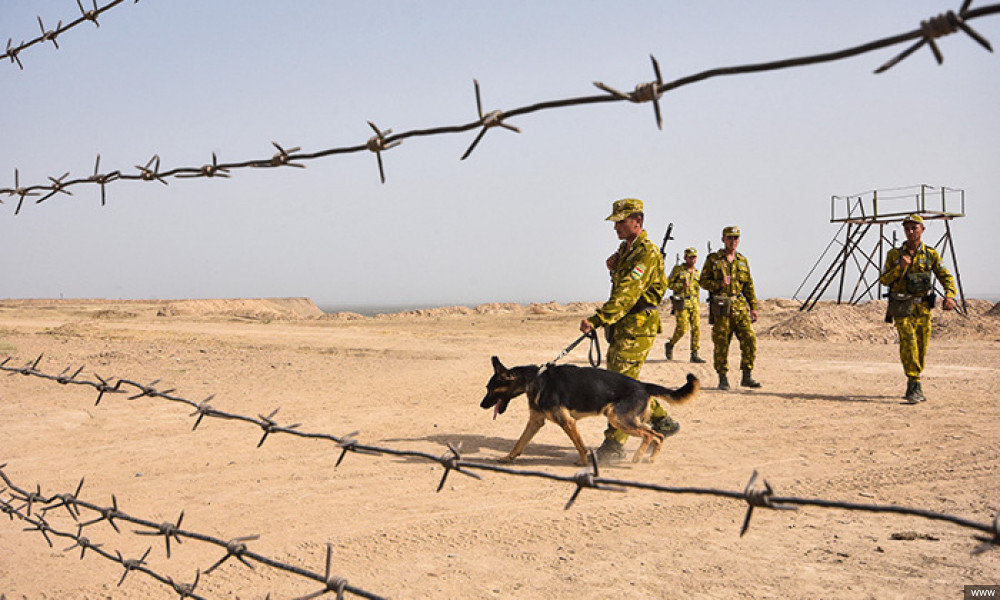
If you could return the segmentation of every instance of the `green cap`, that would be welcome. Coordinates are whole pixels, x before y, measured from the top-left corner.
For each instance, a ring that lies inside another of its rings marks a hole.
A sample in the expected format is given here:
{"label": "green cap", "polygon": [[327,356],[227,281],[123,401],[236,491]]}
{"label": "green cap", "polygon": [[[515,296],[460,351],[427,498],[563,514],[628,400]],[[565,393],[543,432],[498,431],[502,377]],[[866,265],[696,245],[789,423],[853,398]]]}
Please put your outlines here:
{"label": "green cap", "polygon": [[697,256],[698,254],[697,249],[693,247],[689,247],[684,250],[684,254],[685,258],[689,256]]}
{"label": "green cap", "polygon": [[635,213],[644,211],[643,204],[641,200],[633,198],[624,198],[613,202],[612,214],[606,218],[606,220],[618,222]]}
{"label": "green cap", "polygon": [[904,224],[908,223],[912,223],[923,224],[923,219],[921,215],[914,213],[906,217],[903,221]]}
{"label": "green cap", "polygon": [[723,237],[730,236],[740,237],[740,230],[738,226],[728,226],[723,229],[722,234]]}

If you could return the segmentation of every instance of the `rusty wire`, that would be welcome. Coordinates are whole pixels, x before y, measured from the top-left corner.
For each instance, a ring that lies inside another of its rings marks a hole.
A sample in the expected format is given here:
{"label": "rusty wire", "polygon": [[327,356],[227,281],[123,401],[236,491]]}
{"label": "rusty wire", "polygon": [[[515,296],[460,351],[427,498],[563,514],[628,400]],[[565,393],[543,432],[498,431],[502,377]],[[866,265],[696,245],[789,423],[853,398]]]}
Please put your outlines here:
{"label": "rusty wire", "polygon": [[[866,504],[823,499],[788,496],[776,496],[770,484],[763,479],[763,487],[756,485],[758,474],[754,471],[744,489],[739,491],[700,487],[670,486],[601,477],[595,455],[591,451],[591,466],[571,476],[553,474],[548,472],[516,469],[493,464],[475,462],[462,459],[459,445],[447,444],[448,452],[440,456],[425,452],[362,444],[355,439],[357,431],[341,437],[332,434],[297,431],[300,424],[280,426],[273,419],[278,410],[257,418],[218,410],[208,405],[213,396],[199,403],[171,394],[174,390],[159,391],[154,386],[158,380],[146,385],[127,379],[110,380],[98,376],[96,381],[78,378],[82,367],[69,376],[67,367],[59,375],[47,374],[37,369],[42,356],[20,367],[7,366],[12,356],[0,363],[0,371],[45,379],[63,384],[86,385],[99,391],[97,404],[105,393],[127,393],[129,387],[140,391],[129,399],[144,397],[159,398],[188,405],[196,410],[190,416],[197,416],[193,429],[197,428],[204,417],[247,422],[258,426],[265,432],[257,447],[272,433],[282,433],[304,438],[328,440],[337,444],[342,451],[335,465],[339,466],[348,452],[375,455],[388,455],[423,459],[440,464],[445,469],[435,491],[440,492],[452,471],[481,480],[476,471],[487,471],[513,476],[532,477],[573,484],[575,488],[564,508],[568,510],[584,489],[621,492],[630,489],[641,489],[671,494],[706,495],[739,500],[747,503],[747,510],[740,532],[741,537],[746,533],[755,508],[790,510],[800,506],[810,506],[876,513],[892,513],[948,522],[988,534],[974,538],[984,543],[972,551],[978,553],[1000,544],[999,512],[991,524],[924,509],[893,505]],[[44,498],[39,487],[34,493],[22,492],[29,511],[32,503],[42,502]],[[69,495],[65,501],[71,501],[76,495]]]}
{"label": "rusty wire", "polygon": [[[55,48],[59,49],[57,38],[66,31],[82,23],[89,21],[99,28],[100,24],[98,18],[101,14],[120,4],[126,0],[113,0],[103,7],[97,7],[97,0],[91,0],[93,9],[86,10],[80,0],[76,0],[81,16],[65,25],[60,20],[54,29],[46,29],[40,15],[36,17],[41,31],[39,36],[27,42],[22,41],[18,46],[13,46],[13,38],[8,38],[6,49],[0,56],[0,60],[9,59],[12,64],[16,63],[20,69],[24,68],[19,56],[22,51],[36,44],[43,44],[47,41],[51,42]],[[140,0],[134,0],[134,4]]]}
{"label": "rusty wire", "polygon": [[[478,120],[463,124],[411,130],[393,134],[391,129],[381,130],[371,122],[366,122],[376,134],[360,144],[302,153],[300,147],[285,149],[275,141],[270,142],[278,151],[273,157],[220,164],[214,152],[211,163],[196,167],[180,167],[159,171],[160,159],[156,154],[143,166],[135,166],[137,173],[126,174],[120,170],[98,173],[100,155],[93,176],[67,180],[69,172],[60,177],[49,177],[49,184],[21,187],[16,168],[14,188],[0,188],[0,194],[18,198],[15,214],[19,214],[25,199],[37,197],[36,204],[60,193],[71,195],[67,188],[85,184],[101,185],[101,203],[106,204],[105,185],[115,181],[157,181],[167,186],[169,178],[228,177],[231,171],[245,168],[306,167],[302,162],[335,155],[368,151],[375,154],[381,182],[386,183],[382,154],[409,138],[466,132],[477,128],[481,129],[460,159],[465,160],[477,146],[490,128],[500,127],[520,133],[520,129],[506,122],[510,118],[550,109],[601,103],[625,101],[636,103],[652,102],[657,125],[662,130],[662,114],[659,100],[664,93],[690,84],[721,76],[763,72],[841,60],[913,40],[918,41],[877,69],[874,73],[883,73],[926,44],[930,46],[938,63],[943,63],[943,56],[934,39],[961,30],[991,53],[993,48],[986,39],[967,24],[970,20],[1000,12],[1000,4],[992,4],[974,9],[970,8],[972,0],[965,0],[958,12],[948,11],[926,20],[915,30],[833,52],[767,62],[711,69],[667,82],[663,82],[658,62],[651,56],[655,80],[636,84],[634,91],[626,93],[599,81],[593,83],[606,94],[545,101],[507,110],[483,111],[478,79],[474,83]],[[17,54],[8,50],[7,56],[14,60]],[[105,10],[123,0],[116,0],[101,10]]]}
{"label": "rusty wire", "polygon": [[[345,592],[373,600],[382,600],[382,596],[349,584],[347,580],[331,574],[331,548],[328,543],[325,573],[321,574],[278,561],[250,550],[246,543],[258,539],[259,535],[245,535],[226,540],[180,528],[183,512],[175,523],[160,523],[132,516],[120,510],[113,495],[113,506],[103,506],[79,499],[83,479],[73,493],[61,493],[46,497],[40,493],[40,485],[36,485],[36,492],[31,492],[16,485],[4,471],[6,464],[0,464],[0,476],[7,489],[0,489],[9,493],[9,499],[0,498],[0,513],[7,514],[11,520],[17,518],[30,526],[23,531],[38,531],[51,548],[55,546],[51,537],[71,539],[74,544],[62,550],[66,552],[80,548],[80,560],[89,551],[111,561],[119,563],[124,570],[118,582],[120,587],[129,573],[135,571],[143,573],[171,588],[183,598],[203,599],[195,590],[203,574],[208,575],[230,558],[235,558],[253,570],[251,561],[321,583],[325,586],[321,592],[303,597],[314,598],[328,591],[336,592],[339,599]],[[192,583],[180,583],[150,568],[146,561],[152,549],[148,548],[140,558],[125,558],[119,551],[109,552],[83,534],[84,528],[108,520],[117,532],[122,533],[112,521],[112,517],[146,528],[133,533],[142,536],[163,536],[166,547],[166,557],[170,558],[170,540],[181,543],[182,539],[191,539],[217,546],[225,550],[225,555],[206,569],[197,571]],[[47,512],[63,506],[67,508],[76,525],[76,533],[55,528],[47,517]],[[81,508],[96,513],[98,518],[80,523]],[[31,515],[31,504],[42,504],[41,514]]]}

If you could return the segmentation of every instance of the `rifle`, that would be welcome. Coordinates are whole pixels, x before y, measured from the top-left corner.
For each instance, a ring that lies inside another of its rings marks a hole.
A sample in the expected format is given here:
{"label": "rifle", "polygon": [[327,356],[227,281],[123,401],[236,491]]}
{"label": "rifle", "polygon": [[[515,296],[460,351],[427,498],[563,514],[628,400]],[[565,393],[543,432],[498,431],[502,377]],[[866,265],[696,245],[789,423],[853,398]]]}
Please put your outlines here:
{"label": "rifle", "polygon": [[673,222],[669,223],[660,248],[661,255],[665,260],[665,252],[668,241],[675,239],[672,236]]}

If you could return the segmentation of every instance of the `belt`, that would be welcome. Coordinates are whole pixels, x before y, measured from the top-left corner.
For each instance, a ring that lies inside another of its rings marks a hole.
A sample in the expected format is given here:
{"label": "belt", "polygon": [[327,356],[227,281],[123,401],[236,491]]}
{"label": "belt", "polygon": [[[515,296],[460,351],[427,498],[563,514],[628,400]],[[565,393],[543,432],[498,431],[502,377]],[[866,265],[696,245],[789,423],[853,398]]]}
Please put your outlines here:
{"label": "belt", "polygon": [[636,314],[650,310],[656,309],[657,306],[644,301],[639,301],[629,310],[627,314]]}

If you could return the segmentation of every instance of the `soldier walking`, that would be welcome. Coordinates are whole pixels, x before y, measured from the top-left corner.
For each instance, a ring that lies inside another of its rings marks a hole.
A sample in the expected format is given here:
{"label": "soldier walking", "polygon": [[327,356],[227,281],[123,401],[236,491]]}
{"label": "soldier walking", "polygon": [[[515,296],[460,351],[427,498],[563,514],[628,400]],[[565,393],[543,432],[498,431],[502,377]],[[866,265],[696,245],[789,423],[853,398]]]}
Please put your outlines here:
{"label": "soldier walking", "polygon": [[903,226],[906,240],[901,247],[891,249],[887,254],[884,272],[880,275],[880,282],[890,289],[888,315],[895,323],[899,338],[899,354],[907,380],[907,388],[904,396],[907,404],[915,404],[927,400],[922,391],[920,377],[925,365],[925,358],[931,335],[931,313],[934,303],[932,275],[937,278],[944,290],[945,297],[942,303],[943,310],[952,310],[955,305],[954,298],[957,292],[953,277],[943,265],[938,252],[922,243],[922,234],[925,230],[922,215],[912,214],[904,219]]}
{"label": "soldier walking", "polygon": [[[625,198],[614,202],[612,214],[605,219],[614,222],[615,233],[622,242],[617,251],[607,259],[606,265],[610,272],[612,287],[610,298],[590,317],[581,321],[579,330],[586,333],[603,326],[610,344],[607,355],[607,369],[638,379],[641,369],[662,326],[657,308],[664,296],[667,288],[662,255],[643,228],[644,214],[642,200]],[[628,438],[627,434],[609,425],[605,432],[605,441],[596,453],[600,462],[608,462],[625,458],[624,443]],[[651,427],[666,437],[679,431],[679,424],[670,417],[657,400],[651,402]]]}
{"label": "soldier walking", "polygon": [[684,250],[685,263],[674,266],[667,280],[667,285],[674,293],[671,299],[676,320],[675,329],[670,339],[665,345],[665,352],[667,360],[672,360],[674,347],[682,339],[689,325],[691,329],[690,346],[690,363],[705,363],[706,361],[698,356],[698,352],[700,345],[700,316],[699,312],[700,290],[700,273],[696,267],[698,255],[696,248],[690,247]]}
{"label": "soldier walking", "polygon": [[700,278],[701,287],[711,293],[710,310],[714,321],[712,335],[714,350],[714,366],[719,378],[719,389],[726,390],[731,388],[727,378],[729,346],[733,335],[737,337],[740,345],[742,378],[739,385],[756,389],[762,386],[752,376],[756,352],[756,337],[752,325],[757,319],[757,300],[747,257],[736,251],[741,237],[738,226],[726,226],[722,233],[723,248],[710,254],[706,259]]}

